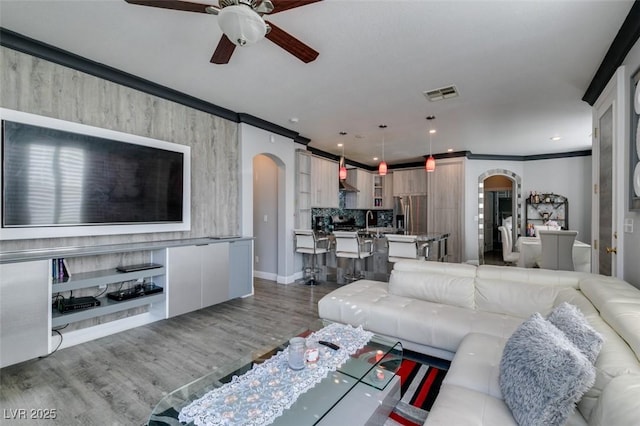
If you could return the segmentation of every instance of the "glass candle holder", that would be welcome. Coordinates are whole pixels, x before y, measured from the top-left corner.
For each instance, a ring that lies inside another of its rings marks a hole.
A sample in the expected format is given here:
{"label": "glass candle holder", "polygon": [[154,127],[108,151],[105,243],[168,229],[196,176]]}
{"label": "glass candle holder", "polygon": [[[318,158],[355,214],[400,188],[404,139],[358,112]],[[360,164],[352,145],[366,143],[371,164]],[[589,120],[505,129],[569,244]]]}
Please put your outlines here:
{"label": "glass candle holder", "polygon": [[299,370],[305,368],[305,339],[301,337],[294,337],[289,340],[288,355],[288,363],[290,367],[295,370]]}

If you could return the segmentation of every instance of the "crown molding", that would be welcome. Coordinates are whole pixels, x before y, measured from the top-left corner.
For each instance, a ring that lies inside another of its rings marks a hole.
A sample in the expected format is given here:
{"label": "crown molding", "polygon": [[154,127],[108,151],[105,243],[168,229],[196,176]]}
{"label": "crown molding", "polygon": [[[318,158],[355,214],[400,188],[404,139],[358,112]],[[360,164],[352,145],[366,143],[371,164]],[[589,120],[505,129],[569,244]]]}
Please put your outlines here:
{"label": "crown molding", "polygon": [[623,62],[628,53],[637,41],[640,36],[640,1],[636,0],[632,6],[626,18],[608,50],[600,66],[596,72],[582,99],[592,107],[614,74],[616,70]]}
{"label": "crown molding", "polygon": [[296,132],[251,115],[243,113],[238,113],[175,90],[125,72],[98,62],[94,61],[1,27],[0,28],[0,46],[14,50],[109,81],[124,86],[183,105],[238,123],[243,122],[267,131],[292,139],[296,142],[307,145],[311,140]]}

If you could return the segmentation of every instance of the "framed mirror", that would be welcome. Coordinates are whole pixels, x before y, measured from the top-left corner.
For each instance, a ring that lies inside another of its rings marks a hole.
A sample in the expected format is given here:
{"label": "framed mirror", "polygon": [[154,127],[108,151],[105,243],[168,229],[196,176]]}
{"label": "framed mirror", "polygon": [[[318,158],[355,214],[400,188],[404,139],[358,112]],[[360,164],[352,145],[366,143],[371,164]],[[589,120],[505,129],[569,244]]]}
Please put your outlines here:
{"label": "framed mirror", "polygon": [[[485,250],[493,250],[493,241],[497,234],[498,226],[511,222],[512,241],[516,241],[521,232],[522,226],[522,208],[521,177],[512,171],[505,169],[493,169],[485,172],[478,177],[478,254],[479,264],[485,264]],[[507,187],[510,182],[510,188]]]}

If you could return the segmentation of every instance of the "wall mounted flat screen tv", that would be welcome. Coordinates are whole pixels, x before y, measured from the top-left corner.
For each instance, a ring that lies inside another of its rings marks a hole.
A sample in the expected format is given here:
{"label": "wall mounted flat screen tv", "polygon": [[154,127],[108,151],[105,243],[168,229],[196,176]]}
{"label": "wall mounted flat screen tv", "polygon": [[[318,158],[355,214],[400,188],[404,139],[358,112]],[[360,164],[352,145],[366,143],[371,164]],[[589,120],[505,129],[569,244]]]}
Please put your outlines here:
{"label": "wall mounted flat screen tv", "polygon": [[1,110],[2,114],[2,239],[44,238],[73,236],[190,230],[190,201],[190,149],[186,146],[8,110]]}

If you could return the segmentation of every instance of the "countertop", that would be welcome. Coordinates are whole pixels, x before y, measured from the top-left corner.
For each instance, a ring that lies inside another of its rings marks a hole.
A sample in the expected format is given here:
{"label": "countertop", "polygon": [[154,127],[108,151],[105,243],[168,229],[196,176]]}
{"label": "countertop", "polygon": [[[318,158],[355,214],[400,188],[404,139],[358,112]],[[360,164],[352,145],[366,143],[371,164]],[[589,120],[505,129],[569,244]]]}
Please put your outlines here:
{"label": "countertop", "polygon": [[0,263],[9,263],[41,260],[45,260],[53,258],[76,257],[135,251],[144,251],[161,249],[171,247],[175,247],[197,245],[204,245],[254,239],[254,237],[245,237],[233,235],[234,236],[216,236],[200,238],[169,240],[162,240],[145,242],[116,244],[89,246],[82,246],[47,248],[32,249],[26,250],[7,252],[0,252]]}

